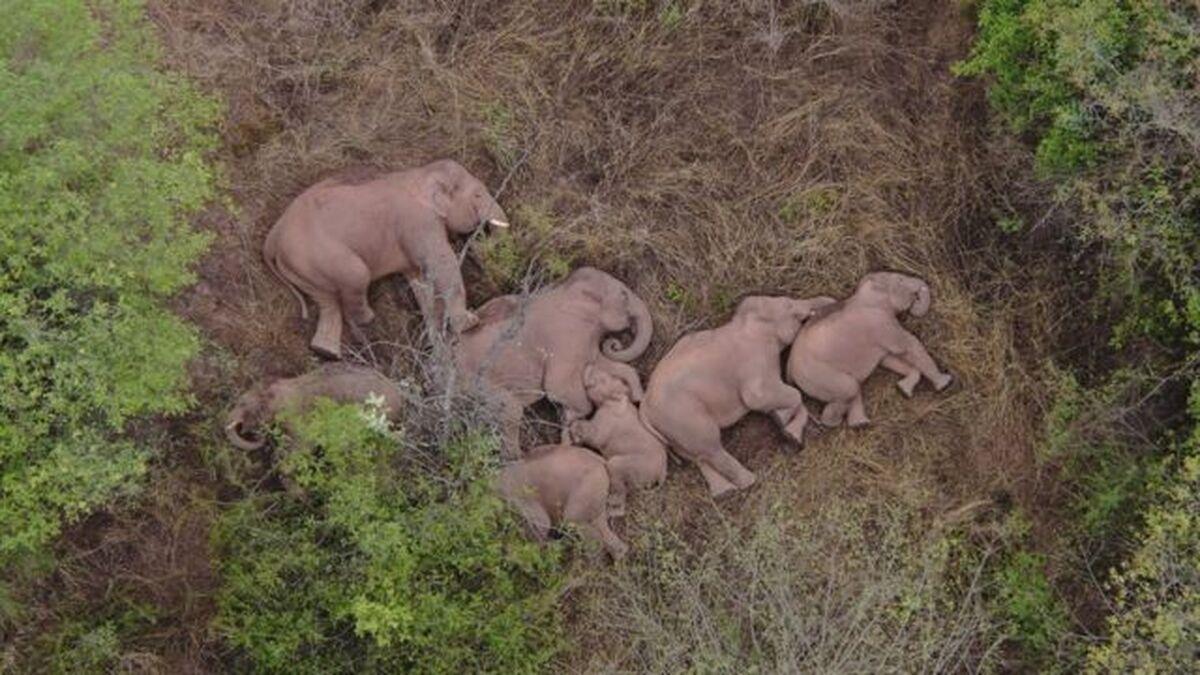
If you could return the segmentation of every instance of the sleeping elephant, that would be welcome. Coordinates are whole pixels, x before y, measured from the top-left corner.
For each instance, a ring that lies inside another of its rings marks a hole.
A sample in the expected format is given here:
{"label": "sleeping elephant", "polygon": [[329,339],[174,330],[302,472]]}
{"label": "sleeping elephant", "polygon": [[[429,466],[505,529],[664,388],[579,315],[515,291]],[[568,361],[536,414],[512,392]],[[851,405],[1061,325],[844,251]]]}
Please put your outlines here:
{"label": "sleeping elephant", "polygon": [[362,326],[375,318],[366,298],[370,282],[398,271],[407,277],[429,329],[441,330],[445,321],[456,334],[473,326],[478,320],[468,309],[458,260],[448,237],[469,234],[483,223],[507,228],[508,217],[483,184],[455,161],[441,160],[413,169],[386,174],[358,184],[328,178],[303,192],[288,207],[268,234],[262,251],[268,268],[297,296],[304,319],[308,309],[301,291],[313,298],[318,308],[317,330],[309,345],[316,353],[335,359],[340,357],[343,318]]}
{"label": "sleeping elephant", "polygon": [[567,429],[573,441],[595,449],[607,459],[612,483],[609,500],[610,515],[619,516],[625,513],[626,498],[630,489],[659,486],[664,482],[667,474],[667,449],[665,443],[641,422],[637,405],[631,399],[632,392],[626,383],[602,370],[589,365],[584,372],[584,382],[589,398],[597,409],[591,420],[577,420]]}
{"label": "sleeping elephant", "polygon": [[341,363],[329,363],[300,376],[259,383],[242,395],[228,416],[225,428],[227,437],[232,444],[244,450],[256,450],[264,445],[266,438],[258,429],[269,423],[279,414],[285,412],[304,413],[320,398],[327,398],[340,403],[362,403],[373,395],[383,398],[383,410],[389,420],[396,421],[403,408],[404,396],[396,384],[371,368]]}
{"label": "sleeping elephant", "polygon": [[817,309],[834,302],[831,298],[794,299],[782,297],[749,296],[739,303],[730,322],[717,328],[686,335],[675,344],[651,374],[640,412],[644,423],[683,456],[697,463],[713,497],[754,484],[755,476],[722,447],[721,430],[737,422],[751,410],[772,414],[788,435],[801,444],[808,415],[800,392],[781,381],[780,354]]}
{"label": "sleeping elephant", "polygon": [[897,385],[905,396],[910,396],[923,375],[939,392],[951,383],[952,377],[939,369],[920,341],[900,324],[897,315],[904,312],[919,317],[927,313],[932,302],[928,284],[919,278],[892,272],[875,272],[863,278],[851,297],[829,308],[800,331],[792,347],[787,366],[790,379],[806,394],[827,403],[820,418],[823,426],[838,426],[845,420],[851,427],[868,424],[860,386],[879,365],[903,376]]}
{"label": "sleeping elephant", "polygon": [[623,559],[629,547],[611,530],[607,505],[610,487],[609,471],[605,459],[588,449],[567,445],[548,445],[531,449],[524,460],[509,464],[502,469],[497,481],[499,492],[528,522],[537,538],[544,541],[553,528],[567,522],[579,526],[584,534],[599,542],[615,561]]}
{"label": "sleeping elephant", "polygon": [[[512,295],[492,299],[478,310],[480,322],[476,328],[461,335],[456,354],[461,371],[500,404],[504,435],[503,455],[511,459],[520,455],[519,428],[524,408],[544,397],[564,407],[563,427],[590,415],[593,409],[583,383],[583,370],[593,364],[628,383],[633,401],[641,400],[642,388],[637,372],[626,363],[640,356],[648,346],[654,332],[648,306],[622,282],[596,268],[584,267],[576,269],[562,283],[542,289],[526,300]],[[613,334],[628,330],[633,332],[632,342],[624,348]]]}

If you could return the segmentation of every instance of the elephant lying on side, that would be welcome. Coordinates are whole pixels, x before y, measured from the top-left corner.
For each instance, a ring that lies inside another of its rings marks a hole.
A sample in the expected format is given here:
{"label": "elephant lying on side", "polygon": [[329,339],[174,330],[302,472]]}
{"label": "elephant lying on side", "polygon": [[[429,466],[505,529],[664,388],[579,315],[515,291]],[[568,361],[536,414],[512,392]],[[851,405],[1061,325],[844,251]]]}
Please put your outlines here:
{"label": "elephant lying on side", "polygon": [[[623,380],[630,387],[632,400],[639,401],[643,392],[637,372],[626,363],[643,354],[654,332],[648,306],[622,282],[596,268],[584,267],[576,269],[562,283],[543,289],[527,300],[511,295],[493,299],[479,309],[480,325],[459,338],[457,357],[462,373],[480,384],[501,403],[504,429],[504,454],[509,458],[520,456],[519,427],[524,408],[544,397],[564,407],[564,427],[591,414],[593,408],[583,384],[583,368],[592,364]],[[632,329],[633,341],[623,349],[617,338],[604,336]]]}
{"label": "elephant lying on side", "polygon": [[266,437],[256,429],[268,424],[280,413],[288,412],[304,413],[320,398],[327,398],[340,403],[362,403],[373,395],[384,398],[383,409],[389,420],[396,420],[402,411],[404,396],[396,384],[373,369],[342,363],[329,363],[302,375],[257,384],[241,396],[229,415],[225,428],[227,437],[232,444],[244,450],[256,450],[264,445]]}
{"label": "elephant lying on side", "polygon": [[629,547],[610,529],[607,503],[610,487],[610,475],[604,459],[590,450],[568,445],[548,445],[531,449],[524,460],[504,466],[497,480],[498,491],[528,522],[539,540],[546,540],[552,527],[567,523],[577,524],[585,535],[597,540],[615,560],[623,559]]}
{"label": "elephant lying on side", "polygon": [[366,299],[370,282],[398,271],[408,279],[428,327],[439,331],[446,320],[455,333],[471,328],[478,320],[468,309],[459,263],[448,237],[468,234],[484,223],[507,228],[508,217],[483,184],[455,161],[442,160],[414,169],[390,173],[356,185],[329,178],[305,190],[287,208],[268,234],[262,251],[268,268],[297,296],[304,319],[308,309],[300,290],[312,297],[318,306],[318,325],[310,347],[319,354],[335,359],[340,357],[343,316],[359,326],[371,322],[375,316]]}
{"label": "elephant lying on side", "polygon": [[905,396],[910,396],[923,375],[939,392],[951,383],[952,377],[940,370],[920,341],[900,324],[897,315],[906,311],[914,316],[924,316],[931,306],[931,294],[927,283],[915,277],[891,272],[876,272],[861,279],[854,294],[805,326],[796,337],[788,361],[788,376],[805,394],[826,402],[820,421],[826,426],[838,426],[844,419],[851,427],[868,424],[860,386],[879,365],[903,376],[897,385]]}
{"label": "elephant lying on side", "polygon": [[574,441],[595,449],[607,458],[612,484],[609,500],[609,513],[614,516],[624,515],[627,492],[632,488],[655,487],[665,481],[667,470],[667,446],[641,422],[636,404],[631,401],[631,391],[626,383],[602,370],[590,366],[584,370],[584,383],[590,399],[597,409],[591,420],[577,420],[567,430]]}
{"label": "elephant lying on side", "polygon": [[781,351],[793,341],[802,324],[819,308],[834,302],[831,298],[794,299],[781,297],[749,296],[740,302],[730,322],[715,329],[685,335],[670,350],[651,375],[640,411],[645,424],[662,435],[677,452],[698,464],[713,496],[752,485],[756,477],[722,447],[720,432],[752,410],[772,414],[790,437],[802,443],[807,414],[799,391],[783,383],[779,365]]}

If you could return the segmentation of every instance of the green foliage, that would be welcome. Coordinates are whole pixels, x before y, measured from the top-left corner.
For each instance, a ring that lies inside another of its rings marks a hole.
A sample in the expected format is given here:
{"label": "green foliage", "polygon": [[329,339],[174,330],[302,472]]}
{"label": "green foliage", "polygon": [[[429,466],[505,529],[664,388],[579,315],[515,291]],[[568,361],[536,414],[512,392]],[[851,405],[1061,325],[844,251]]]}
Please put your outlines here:
{"label": "green foliage", "polygon": [[1008,621],[1012,638],[1024,649],[1026,654],[1044,658],[1052,656],[1053,650],[1068,630],[1069,624],[1065,610],[1050,584],[1045,572],[1045,560],[1043,556],[1026,551],[1017,551],[998,569],[995,576],[996,602],[1000,615]]}
{"label": "green foliage", "polygon": [[1175,0],[984,0],[979,7],[979,34],[970,58],[955,67],[958,74],[990,77],[988,96],[994,108],[1012,129],[1033,138],[1038,169],[1061,182],[1065,198],[1076,202],[1080,213],[1076,233],[1085,244],[1100,244],[1106,256],[1100,300],[1122,302],[1125,320],[1113,332],[1118,347],[1140,336],[1195,347],[1199,319],[1195,271],[1200,253],[1200,156],[1195,151],[1200,133],[1200,17],[1190,3]]}
{"label": "green foliage", "polygon": [[560,224],[548,210],[540,206],[521,204],[514,212],[515,224],[512,228],[493,233],[478,245],[478,254],[485,273],[492,282],[503,288],[513,288],[529,273],[537,274],[542,280],[549,282],[561,279],[569,274],[575,263],[575,257],[564,245],[558,231]]}
{"label": "green foliage", "polygon": [[[1108,639],[1092,647],[1087,655],[1087,671],[1097,673],[1122,672],[1154,673],[1159,672],[1193,672],[1196,665],[1196,650],[1200,640],[1200,456],[1194,453],[1200,446],[1200,431],[1190,443],[1191,453],[1182,463],[1172,480],[1156,494],[1156,505],[1146,514],[1146,526],[1135,551],[1127,563],[1112,573],[1116,610],[1109,622]],[[1193,403],[1193,411],[1200,412],[1200,407]]]}
{"label": "green foliage", "polygon": [[492,438],[468,435],[447,446],[441,458],[426,457],[399,433],[388,431],[372,410],[323,402],[294,424],[300,438],[279,467],[296,485],[295,494],[267,493],[239,502],[221,519],[215,538],[224,586],[219,599],[218,627],[227,640],[242,651],[250,667],[260,672],[351,672],[363,669],[388,672],[533,672],[542,669],[559,647],[557,560],[555,552],[528,541],[489,485],[495,451]]}
{"label": "green foliage", "polygon": [[214,148],[218,107],[177,78],[154,69],[158,54],[141,2],[130,0],[41,0],[7,4],[0,27],[0,565],[36,551],[60,531],[61,525],[134,486],[145,470],[149,450],[128,427],[139,416],[178,413],[187,407],[185,364],[199,348],[194,330],[160,306],[162,299],[194,279],[188,267],[204,251],[209,238],[190,229],[188,218],[214,197],[215,175],[203,158]]}

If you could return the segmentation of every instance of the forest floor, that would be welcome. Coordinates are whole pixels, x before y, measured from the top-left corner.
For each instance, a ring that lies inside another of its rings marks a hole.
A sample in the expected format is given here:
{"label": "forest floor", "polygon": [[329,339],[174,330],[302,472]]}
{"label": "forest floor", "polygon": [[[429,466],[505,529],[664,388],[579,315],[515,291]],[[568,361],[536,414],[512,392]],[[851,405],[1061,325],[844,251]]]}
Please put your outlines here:
{"label": "forest floor", "polygon": [[[989,135],[982,86],[954,78],[949,67],[968,52],[973,22],[957,2],[629,2],[240,2],[233,0],[154,0],[150,9],[166,45],[166,61],[228,104],[220,156],[228,181],[229,204],[211,210],[199,223],[216,237],[194,287],[177,300],[177,310],[200,326],[210,345],[193,369],[197,413],[169,424],[171,443],[141,503],[79,524],[64,546],[79,563],[69,584],[82,593],[105,593],[105,578],[132,586],[171,619],[145,647],[182,670],[213,670],[222,650],[210,627],[218,581],[209,558],[208,529],[216,512],[241,492],[222,472],[220,414],[240,391],[264,377],[295,375],[317,363],[305,346],[314,326],[260,262],[263,237],[289,201],[312,182],[352,167],[395,169],[449,156],[488,183],[513,219],[515,246],[507,250],[476,239],[464,269],[473,306],[514,289],[529,270],[546,279],[576,265],[594,265],[623,279],[652,306],[655,341],[637,365],[644,378],[680,334],[724,322],[736,298],[750,292],[844,296],[867,271],[891,268],[924,277],[934,288],[933,311],[908,325],[958,381],[940,395],[923,385],[911,401],[898,395],[891,376],[875,376],[866,387],[869,429],[825,431],[798,450],[765,418],[752,416],[726,433],[728,447],[759,475],[760,487],[714,504],[694,467],[674,465],[665,488],[635,497],[618,531],[635,541],[652,520],[699,546],[718,522],[738,526],[781,497],[801,513],[835,499],[872,499],[881,493],[930,519],[982,519],[1018,504],[1031,516],[1034,532],[1055,530],[1055,482],[1034,463],[1048,388],[1044,363],[1060,352],[1073,307],[1055,279],[1064,272],[1033,244],[1007,241],[995,225],[1001,207],[1015,209],[1038,196],[1022,193],[1023,157]],[[411,344],[421,339],[414,303],[400,280],[384,280],[370,294],[380,319],[366,330],[376,362],[394,358],[386,343]],[[585,651],[595,622],[582,598],[571,612],[582,646],[568,662],[579,669],[597,665]],[[1001,247],[1021,247],[1018,266],[993,253]]]}

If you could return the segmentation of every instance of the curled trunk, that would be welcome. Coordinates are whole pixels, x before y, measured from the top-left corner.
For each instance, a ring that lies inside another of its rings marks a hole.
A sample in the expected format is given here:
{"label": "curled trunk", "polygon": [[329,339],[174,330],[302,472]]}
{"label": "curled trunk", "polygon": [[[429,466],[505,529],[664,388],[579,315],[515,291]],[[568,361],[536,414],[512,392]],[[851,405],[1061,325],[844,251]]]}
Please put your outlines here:
{"label": "curled trunk", "polygon": [[629,291],[630,312],[632,329],[634,337],[631,343],[623,349],[619,340],[614,337],[605,339],[601,347],[602,353],[608,358],[621,362],[628,362],[641,356],[649,345],[653,334],[653,328],[651,316],[649,309],[645,302],[631,291]]}
{"label": "curled trunk", "polygon": [[243,416],[236,411],[231,416],[225,428],[226,435],[231,444],[243,450],[250,451],[259,450],[265,443],[265,439],[249,439],[242,434],[243,421]]}

